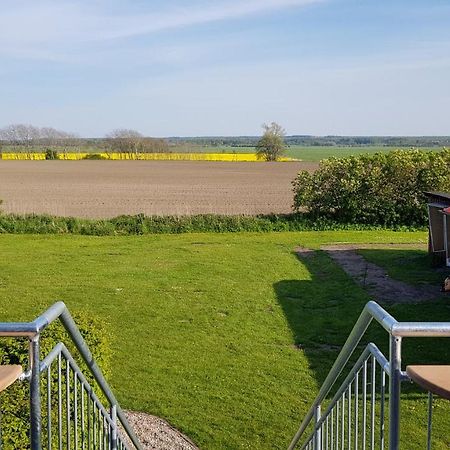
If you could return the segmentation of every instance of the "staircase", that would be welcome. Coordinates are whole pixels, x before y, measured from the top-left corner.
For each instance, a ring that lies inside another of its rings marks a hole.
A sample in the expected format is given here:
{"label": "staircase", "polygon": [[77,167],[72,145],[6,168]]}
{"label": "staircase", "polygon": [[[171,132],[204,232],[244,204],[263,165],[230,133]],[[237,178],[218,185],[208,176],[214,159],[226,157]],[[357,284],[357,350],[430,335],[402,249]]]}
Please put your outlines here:
{"label": "staircase", "polygon": [[[433,322],[399,322],[375,302],[367,303],[305,417],[289,446],[289,450],[296,448],[309,450],[380,449],[398,450],[400,445],[401,407],[401,386],[404,381],[413,381],[429,392],[427,441],[423,448],[431,449],[432,441],[432,408],[433,394],[450,399],[450,366],[409,366],[402,370],[402,339],[407,338],[432,337],[450,337],[450,322],[443,323]],[[389,339],[389,358],[385,356],[374,343],[369,343],[363,350],[332,398],[328,400],[328,395],[339,380],[350,358],[355,356],[358,346],[368,327],[373,320],[387,332]],[[408,443],[403,443],[403,448],[408,448]]]}
{"label": "staircase", "polygon": [[[18,380],[29,383],[30,442],[28,447],[32,450],[51,449],[91,449],[112,450],[133,449],[142,450],[142,446],[129,424],[123,412],[69,312],[64,303],[59,301],[32,322],[0,323],[0,337],[28,338],[29,356],[28,366],[24,369],[18,365],[0,366],[0,391],[5,390]],[[64,343],[60,342],[42,359],[40,352],[40,338],[50,324],[57,320],[61,321],[80,356],[87,366],[89,373],[84,374]]]}
{"label": "staircase", "polygon": [[[450,322],[399,322],[375,302],[369,302],[365,307],[289,446],[289,450],[296,448],[309,450],[380,449],[398,450],[400,445],[401,407],[401,388],[403,381],[415,382],[428,392],[428,428],[426,449],[432,449],[432,410],[433,394],[450,400],[450,366],[409,366],[402,370],[402,339],[423,337],[450,337]],[[64,303],[59,301],[32,322],[0,323],[0,337],[28,338],[29,360],[26,368],[16,365],[0,366],[0,392],[6,389],[19,380],[29,384],[30,450],[53,449],[93,449],[112,450],[133,449],[142,450],[142,446],[129,424],[123,412]],[[88,368],[89,374],[84,374],[64,343],[60,342],[42,359],[40,352],[40,338],[50,324],[57,320],[61,321],[76,349]],[[373,320],[387,332],[390,344],[388,359],[374,343],[368,343],[344,378],[342,374],[350,359],[354,358],[360,342]],[[327,396],[340,379],[340,385],[330,400]]]}

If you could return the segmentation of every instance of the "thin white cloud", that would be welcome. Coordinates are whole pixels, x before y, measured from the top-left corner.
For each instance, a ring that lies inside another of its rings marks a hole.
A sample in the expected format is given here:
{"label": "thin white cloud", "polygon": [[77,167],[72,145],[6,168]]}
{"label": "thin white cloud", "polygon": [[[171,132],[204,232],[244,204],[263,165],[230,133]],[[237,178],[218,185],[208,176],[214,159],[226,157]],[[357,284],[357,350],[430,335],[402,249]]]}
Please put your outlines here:
{"label": "thin white cloud", "polygon": [[121,18],[114,18],[109,22],[110,30],[104,30],[103,38],[119,38],[151,33],[165,30],[202,24],[219,21],[236,19],[248,16],[294,7],[304,6],[321,2],[323,0],[252,0],[250,1],[243,1],[223,3],[209,7],[177,9],[169,13],[154,15],[145,15],[137,17]]}
{"label": "thin white cloud", "polygon": [[216,3],[209,6],[199,4],[187,7],[176,7],[163,11],[149,13],[115,14],[109,13],[104,3],[104,10],[92,3],[52,2],[27,2],[3,8],[0,18],[0,45],[13,44],[22,46],[28,44],[51,44],[93,42],[137,36],[173,29],[220,21],[237,19],[257,14],[261,14],[293,7],[299,7],[321,2],[324,0],[256,0],[238,1],[232,1]]}

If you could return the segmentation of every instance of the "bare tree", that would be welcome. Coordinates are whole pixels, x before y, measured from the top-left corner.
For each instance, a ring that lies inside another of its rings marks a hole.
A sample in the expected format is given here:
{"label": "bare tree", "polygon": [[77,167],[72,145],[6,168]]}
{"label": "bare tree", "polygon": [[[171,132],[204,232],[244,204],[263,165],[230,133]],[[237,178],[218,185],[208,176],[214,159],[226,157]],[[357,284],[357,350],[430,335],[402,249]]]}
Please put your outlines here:
{"label": "bare tree", "polygon": [[162,152],[168,152],[168,143],[163,139],[159,139],[144,137],[142,134],[135,130],[129,129],[116,129],[107,135],[107,139],[111,148],[118,153],[124,153],[130,155],[138,155],[139,153]]}
{"label": "bare tree", "polygon": [[115,129],[106,136],[112,149],[119,153],[124,153],[130,155],[135,154],[136,156],[139,152],[141,147],[141,143],[143,138],[142,134],[135,130],[129,129]]}
{"label": "bare tree", "polygon": [[74,146],[77,142],[76,135],[50,127],[45,127],[38,130],[40,131],[39,144],[55,151],[65,153]]}
{"label": "bare tree", "polygon": [[31,125],[25,124],[12,124],[5,127],[0,130],[0,139],[7,142],[9,145],[13,145],[26,153],[30,156],[33,152],[33,148],[39,138],[39,129]]}
{"label": "bare tree", "polygon": [[65,152],[68,145],[73,145],[76,135],[49,127],[44,127],[40,128],[27,124],[12,124],[0,129],[0,140],[6,144],[11,145],[29,154],[33,153],[38,147],[57,147]]}
{"label": "bare tree", "polygon": [[12,124],[0,129],[0,139],[8,142],[14,145],[27,145],[32,142],[39,138],[39,129],[31,125],[21,124]]}

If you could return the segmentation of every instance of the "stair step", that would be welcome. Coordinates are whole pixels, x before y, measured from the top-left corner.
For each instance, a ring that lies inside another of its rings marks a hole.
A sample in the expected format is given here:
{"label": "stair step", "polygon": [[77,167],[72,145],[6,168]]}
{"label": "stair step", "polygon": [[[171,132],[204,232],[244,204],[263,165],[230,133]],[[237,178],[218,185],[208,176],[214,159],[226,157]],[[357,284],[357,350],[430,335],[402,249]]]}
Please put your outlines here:
{"label": "stair step", "polygon": [[12,384],[19,378],[23,371],[22,366],[18,365],[0,365],[0,391],[2,391]]}
{"label": "stair step", "polygon": [[412,366],[407,366],[406,371],[409,377],[420,386],[426,390],[443,398],[450,400],[450,365],[414,365]]}

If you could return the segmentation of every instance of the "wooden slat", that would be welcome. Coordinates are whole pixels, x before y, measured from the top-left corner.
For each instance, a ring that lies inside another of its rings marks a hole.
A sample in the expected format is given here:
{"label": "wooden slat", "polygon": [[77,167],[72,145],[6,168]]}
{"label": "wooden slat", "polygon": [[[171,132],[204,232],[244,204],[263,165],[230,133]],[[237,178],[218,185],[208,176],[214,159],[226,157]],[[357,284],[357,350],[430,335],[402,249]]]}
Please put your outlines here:
{"label": "wooden slat", "polygon": [[19,365],[0,365],[0,391],[2,391],[16,381],[22,373],[22,367]]}
{"label": "wooden slat", "polygon": [[418,365],[414,366],[408,366],[406,369],[408,376],[415,382],[426,390],[446,399],[450,399],[450,366],[438,365]]}
{"label": "wooden slat", "polygon": [[433,206],[429,205],[428,209],[429,213],[429,221],[431,240],[433,252],[445,251],[444,238],[444,227],[443,216],[441,210],[443,209]]}

